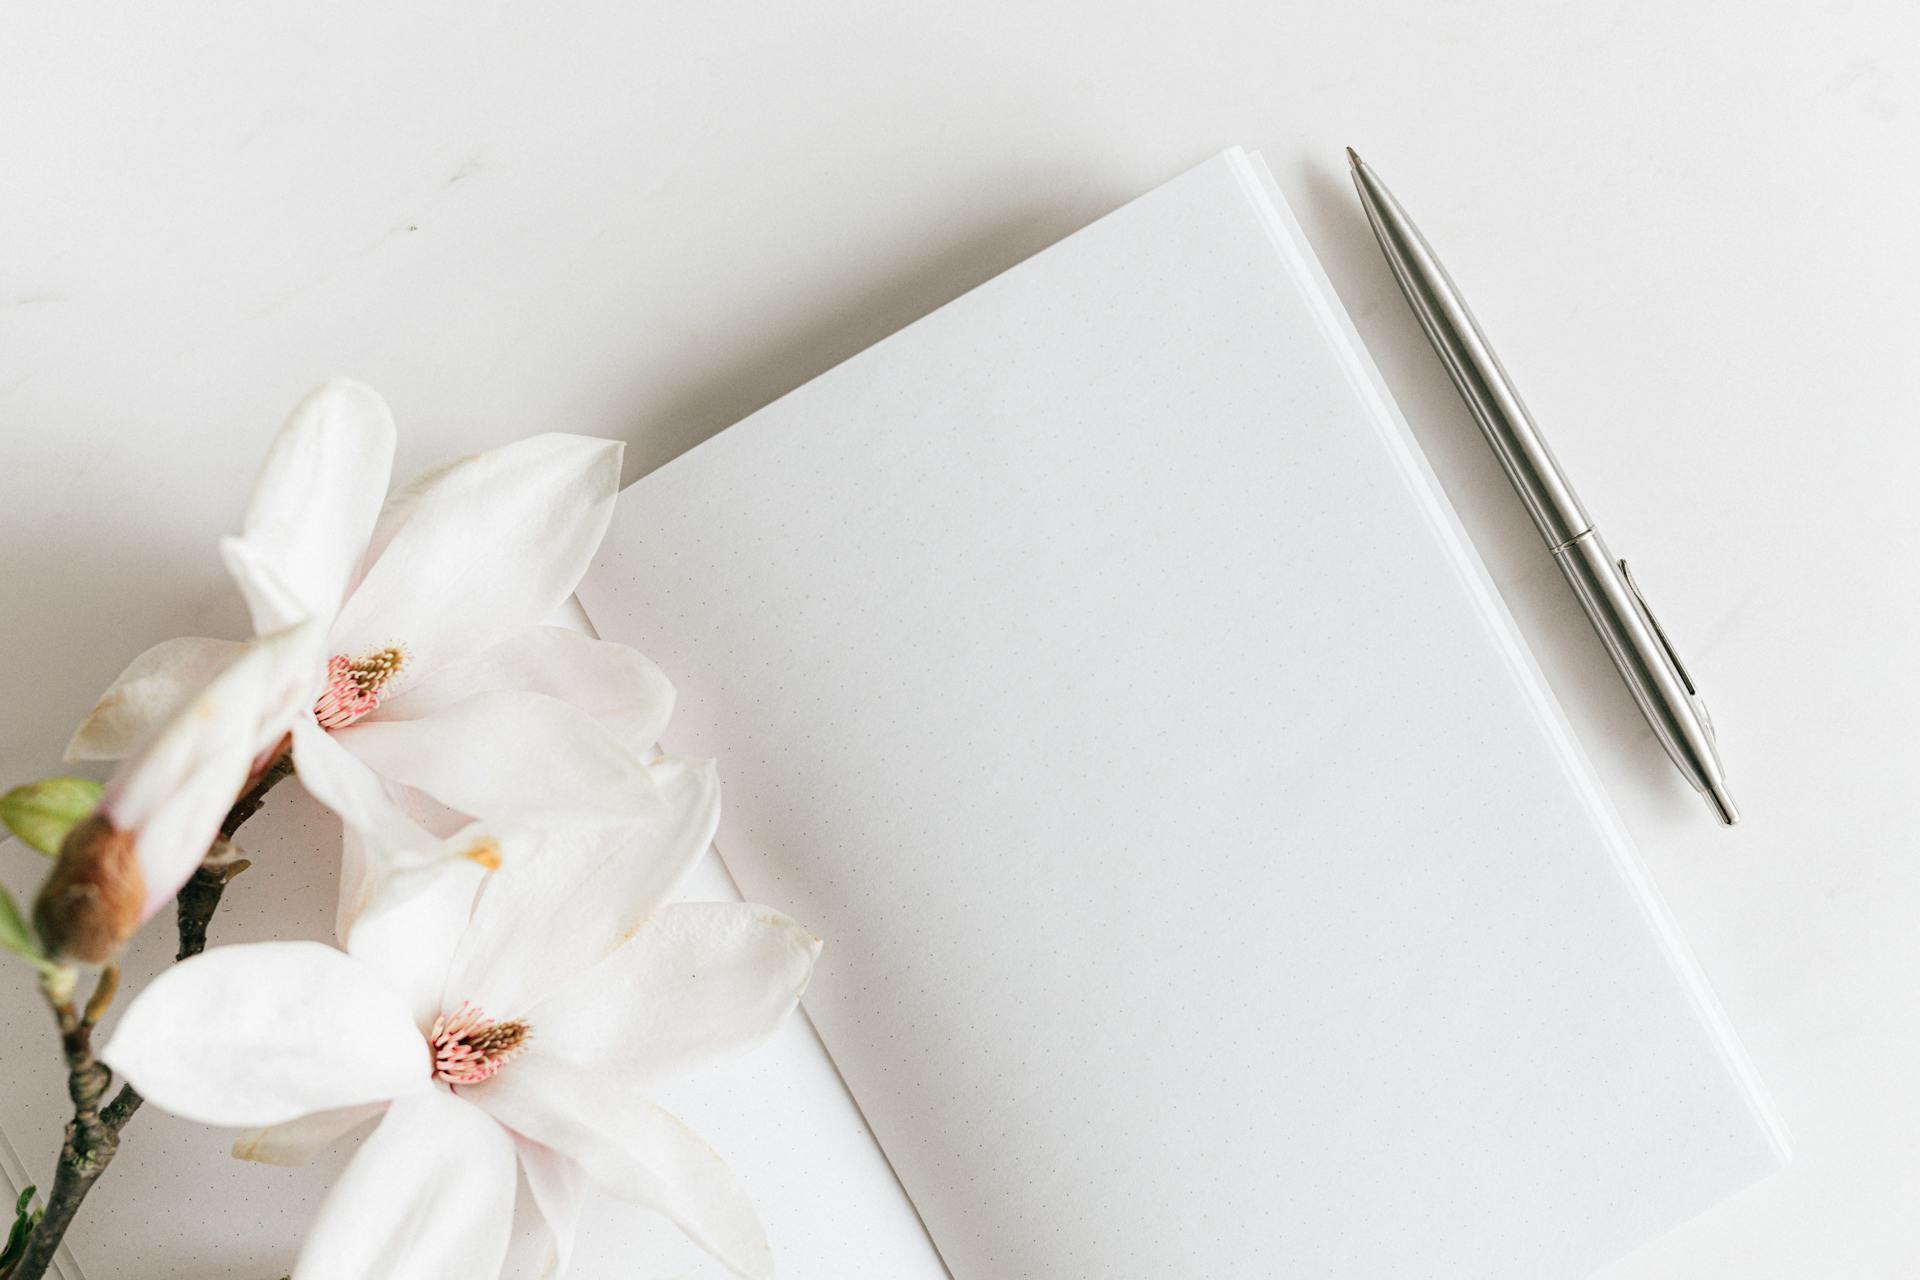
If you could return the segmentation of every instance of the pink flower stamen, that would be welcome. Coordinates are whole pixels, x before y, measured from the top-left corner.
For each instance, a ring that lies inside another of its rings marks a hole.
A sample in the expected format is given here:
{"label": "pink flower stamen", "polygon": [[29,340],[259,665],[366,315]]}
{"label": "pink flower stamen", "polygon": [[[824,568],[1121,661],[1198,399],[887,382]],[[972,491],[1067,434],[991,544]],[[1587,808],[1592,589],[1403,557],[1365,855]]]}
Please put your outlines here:
{"label": "pink flower stamen", "polygon": [[463,1002],[454,1012],[438,1015],[429,1034],[434,1061],[433,1078],[454,1085],[474,1085],[486,1080],[525,1049],[531,1035],[531,1028],[523,1021],[495,1022],[469,1003]]}
{"label": "pink flower stamen", "polygon": [[383,700],[387,687],[406,665],[406,654],[401,648],[389,646],[357,659],[336,655],[329,659],[327,667],[328,680],[327,687],[315,704],[314,712],[319,724],[329,730],[346,727],[373,711]]}

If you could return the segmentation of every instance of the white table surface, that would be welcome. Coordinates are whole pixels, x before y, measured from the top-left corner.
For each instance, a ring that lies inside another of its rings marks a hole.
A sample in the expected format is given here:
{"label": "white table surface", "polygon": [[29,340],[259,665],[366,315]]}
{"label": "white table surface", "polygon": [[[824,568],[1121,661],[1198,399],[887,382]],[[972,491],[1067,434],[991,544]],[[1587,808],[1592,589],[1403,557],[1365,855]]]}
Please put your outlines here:
{"label": "white table surface", "polygon": [[[172,633],[241,629],[211,541],[234,525],[267,437],[302,390],[343,371],[383,388],[403,425],[401,471],[545,428],[624,437],[631,478],[1176,171],[1233,142],[1264,152],[1500,584],[1797,1138],[1793,1167],[1625,1260],[1606,1277],[1897,1277],[1920,1273],[1920,876],[1911,816],[1920,788],[1916,357],[1920,355],[1920,18],[1903,3],[1336,3],[1046,4],[584,4],[96,5],[16,7],[0,51],[0,781],[50,771],[72,723],[131,652]],[[1719,831],[1645,731],[1393,288],[1345,179],[1343,144],[1366,153],[1441,248],[1615,546],[1630,555],[1708,692],[1747,822]]]}

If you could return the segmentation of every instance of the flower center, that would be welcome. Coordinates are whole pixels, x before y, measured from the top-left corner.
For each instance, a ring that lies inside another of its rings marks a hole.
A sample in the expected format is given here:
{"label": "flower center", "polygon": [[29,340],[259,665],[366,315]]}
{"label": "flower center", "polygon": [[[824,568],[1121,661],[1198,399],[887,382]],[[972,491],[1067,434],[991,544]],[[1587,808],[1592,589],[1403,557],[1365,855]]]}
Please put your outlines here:
{"label": "flower center", "polygon": [[319,724],[329,730],[346,727],[374,710],[383,699],[385,689],[407,664],[405,650],[390,646],[356,659],[335,654],[327,664],[328,684],[313,708]]}
{"label": "flower center", "polygon": [[463,1002],[455,1011],[437,1016],[429,1035],[434,1061],[433,1078],[454,1085],[474,1085],[488,1079],[525,1048],[531,1036],[531,1027],[524,1021],[495,1022],[469,1003]]}

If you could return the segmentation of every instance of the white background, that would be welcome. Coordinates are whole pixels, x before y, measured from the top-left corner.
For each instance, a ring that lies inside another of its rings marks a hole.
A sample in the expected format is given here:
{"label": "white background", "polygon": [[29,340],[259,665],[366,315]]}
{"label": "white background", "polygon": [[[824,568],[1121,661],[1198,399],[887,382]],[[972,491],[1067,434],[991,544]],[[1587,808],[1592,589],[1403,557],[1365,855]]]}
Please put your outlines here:
{"label": "white background", "polygon": [[[72,723],[129,655],[160,637],[241,630],[211,540],[233,526],[269,433],[307,385],[345,371],[383,388],[403,425],[401,472],[536,430],[565,429],[625,438],[630,479],[1126,199],[1232,142],[1263,151],[1472,533],[1796,1135],[1795,1166],[1620,1264],[1607,1277],[1896,1277],[1920,1272],[1920,884],[1911,820],[1920,785],[1916,357],[1920,357],[1920,18],[1898,3],[1320,3],[632,5],[48,5],[9,11],[0,54],[0,781],[51,771]],[[1372,160],[1447,258],[1615,547],[1630,557],[1709,695],[1747,822],[1720,832],[1647,734],[1395,291],[1346,183],[1343,144]]]}

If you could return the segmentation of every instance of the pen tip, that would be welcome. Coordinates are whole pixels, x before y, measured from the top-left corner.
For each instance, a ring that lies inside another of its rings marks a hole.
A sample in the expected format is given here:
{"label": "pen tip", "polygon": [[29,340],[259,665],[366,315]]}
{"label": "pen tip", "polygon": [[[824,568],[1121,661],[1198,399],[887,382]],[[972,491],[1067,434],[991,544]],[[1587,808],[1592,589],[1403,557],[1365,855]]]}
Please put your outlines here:
{"label": "pen tip", "polygon": [[1362,163],[1357,153],[1352,147],[1348,146],[1346,152],[1351,166],[1357,167]]}
{"label": "pen tip", "polygon": [[1724,825],[1730,827],[1738,823],[1740,815],[1731,795],[1721,781],[1715,779],[1709,781],[1706,791],[1708,802]]}

